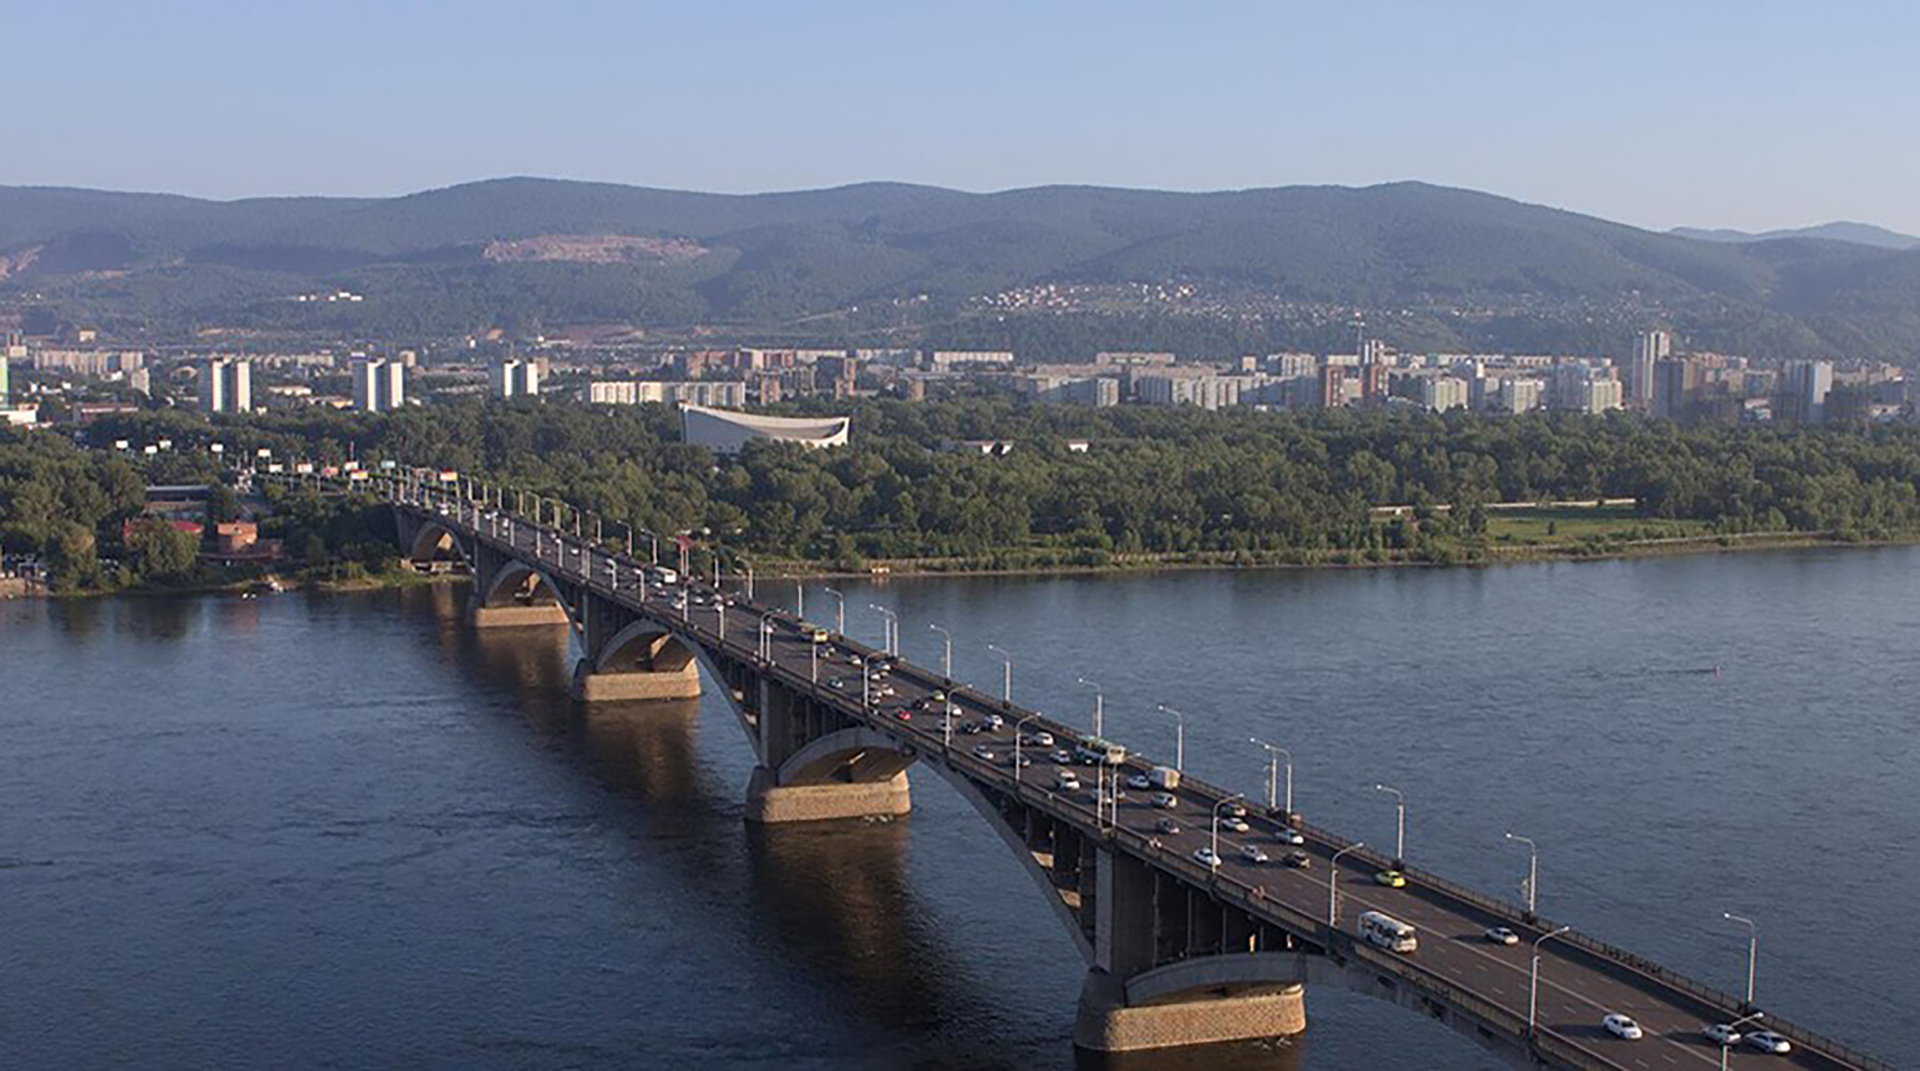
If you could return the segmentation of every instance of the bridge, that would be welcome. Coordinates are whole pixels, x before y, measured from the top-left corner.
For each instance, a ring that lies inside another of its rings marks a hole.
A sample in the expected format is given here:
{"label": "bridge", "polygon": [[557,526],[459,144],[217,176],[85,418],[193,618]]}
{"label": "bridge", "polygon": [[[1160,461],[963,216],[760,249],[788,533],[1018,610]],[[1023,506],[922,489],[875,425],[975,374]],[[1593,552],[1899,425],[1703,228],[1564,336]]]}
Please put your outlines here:
{"label": "bridge", "polygon": [[[1638,956],[1320,829],[1281,809],[1241,810],[1238,794],[1186,776],[1162,799],[1125,782],[1150,777],[1157,763],[1131,754],[1120,765],[1065,765],[1081,731],[753,600],[751,589],[728,593],[682,575],[669,584],[642,560],[507,509],[504,494],[391,474],[371,481],[391,501],[404,554],[420,566],[460,561],[472,572],[471,619],[475,627],[568,627],[582,653],[571,684],[582,702],[691,697],[701,693],[701,669],[723,692],[758,760],[747,789],[749,821],[770,823],[903,815],[911,809],[910,767],[941,777],[968,802],[1026,870],[1088,966],[1073,1030],[1076,1045],[1099,1051],[1146,1050],[1298,1033],[1305,1028],[1304,987],[1335,986],[1373,996],[1443,1024],[1519,1067],[1595,1071],[1786,1067],[1893,1071],[1890,1065],[1768,1013],[1755,1023],[1792,1041],[1788,1056],[1720,1046],[1703,1036],[1703,1025],[1733,1022],[1759,1010]],[[1379,911],[1418,929],[1418,951],[1397,954],[1360,936],[1358,918]],[[1641,1040],[1620,1039],[1601,1026],[1608,1013],[1631,1015],[1646,1032]],[[1518,943],[1494,943],[1486,931],[1506,926]],[[1406,885],[1382,885],[1379,873],[1396,868]],[[1071,788],[1060,775],[1069,769],[1093,783]],[[1297,849],[1307,865],[1282,864]]]}

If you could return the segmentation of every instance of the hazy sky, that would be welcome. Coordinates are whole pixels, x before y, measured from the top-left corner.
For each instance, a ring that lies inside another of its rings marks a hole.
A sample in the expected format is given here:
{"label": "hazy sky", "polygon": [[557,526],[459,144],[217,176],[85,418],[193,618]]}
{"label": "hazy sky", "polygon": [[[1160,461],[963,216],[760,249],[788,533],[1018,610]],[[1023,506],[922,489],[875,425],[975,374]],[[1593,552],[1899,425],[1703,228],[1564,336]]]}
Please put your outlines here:
{"label": "hazy sky", "polygon": [[1410,178],[1471,187],[1659,228],[1679,224],[1768,228],[1848,217],[1920,234],[1920,86],[1912,72],[1920,3],[1801,0],[1289,2],[802,2],[385,2],[0,0],[6,83],[0,90],[0,184],[50,184],[178,192],[219,198],[292,193],[391,194],[499,175],[527,174],[724,191],[783,189],[886,179],[986,190],[1055,182],[1204,190],[1309,183],[1364,184]]}

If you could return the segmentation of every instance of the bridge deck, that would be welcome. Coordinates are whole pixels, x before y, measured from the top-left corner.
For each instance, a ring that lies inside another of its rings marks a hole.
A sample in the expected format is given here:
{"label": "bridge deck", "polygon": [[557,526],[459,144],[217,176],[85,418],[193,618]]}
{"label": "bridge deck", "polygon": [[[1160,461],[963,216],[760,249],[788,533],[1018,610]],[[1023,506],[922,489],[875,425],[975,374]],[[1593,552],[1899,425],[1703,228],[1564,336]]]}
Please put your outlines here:
{"label": "bridge deck", "polygon": [[[1117,804],[1096,809],[1091,785],[1076,792],[1056,791],[1048,747],[1023,747],[1035,763],[1022,771],[1011,764],[1016,726],[1050,732],[1064,749],[1083,737],[1078,730],[898,659],[892,659],[895,695],[866,707],[850,654],[866,660],[881,652],[836,635],[816,664],[810,626],[786,613],[743,601],[680,609],[674,599],[692,586],[688,578],[670,590],[646,583],[643,564],[544,528],[536,543],[534,525],[473,506],[396,503],[646,616],[683,639],[746,661],[930,761],[941,762],[977,784],[1011,796],[1103,842],[1393,984],[1408,985],[1476,1015],[1483,1031],[1525,1038],[1533,940],[1560,925],[1410,867],[1406,888],[1388,888],[1373,879],[1390,861],[1366,848],[1344,854],[1335,873],[1330,859],[1352,843],[1328,831],[1299,825],[1312,861],[1308,869],[1284,867],[1279,818],[1249,808],[1247,835],[1221,833],[1219,867],[1199,864],[1193,853],[1211,842],[1210,815],[1232,792],[1183,777],[1172,810],[1153,807],[1144,791],[1123,790]],[[1720,1066],[1721,1050],[1702,1036],[1702,1026],[1742,1016],[1738,998],[1684,978],[1643,959],[1572,931],[1544,943],[1539,976],[1535,1054],[1555,1066],[1602,1069],[1704,1069]],[[1893,1071],[1890,1065],[1769,1015],[1761,1026],[1793,1039],[1795,1052],[1783,1057],[1736,1047],[1728,1066],[1754,1069],[1788,1067]],[[1372,908],[1414,925],[1421,935],[1418,953],[1397,956],[1356,939],[1355,918]],[[912,712],[909,704],[937,689],[947,692],[966,723],[997,713],[1006,723],[999,731],[948,735],[936,712]],[[1647,1032],[1640,1042],[1614,1038],[1600,1026],[1609,1011],[1632,1015]],[[1522,937],[1518,946],[1496,946],[1483,936],[1492,925],[1506,925]],[[774,622],[769,661],[759,659],[762,620]],[[1146,773],[1155,764],[1132,754],[1118,776]],[[1242,844],[1258,844],[1272,859],[1263,865],[1241,858]],[[1338,923],[1328,925],[1329,874],[1338,883]],[[1160,834],[1155,823],[1170,814],[1181,824],[1179,833]]]}

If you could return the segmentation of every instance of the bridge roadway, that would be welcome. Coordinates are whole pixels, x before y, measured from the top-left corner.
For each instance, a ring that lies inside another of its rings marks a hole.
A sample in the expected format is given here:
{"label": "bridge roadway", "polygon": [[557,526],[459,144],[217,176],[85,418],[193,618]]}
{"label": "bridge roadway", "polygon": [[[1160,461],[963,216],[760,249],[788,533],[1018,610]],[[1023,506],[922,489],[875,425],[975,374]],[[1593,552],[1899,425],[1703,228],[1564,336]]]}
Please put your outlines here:
{"label": "bridge roadway", "polygon": [[[1023,771],[1012,766],[1015,729],[1050,732],[1058,747],[1071,748],[1081,731],[895,658],[890,682],[898,692],[863,709],[859,674],[848,656],[870,659],[879,652],[838,635],[815,651],[811,624],[735,596],[683,607],[680,595],[710,593],[684,576],[676,587],[646,583],[643,564],[549,529],[537,538],[531,524],[463,506],[442,509],[441,521],[651,617],[670,630],[757,662],[762,621],[774,622],[769,666],[805,687],[816,679],[841,712],[923,755],[939,755],[966,775],[1084,828],[1113,829],[1113,844],[1189,881],[1207,885],[1308,944],[1326,945],[1330,872],[1338,885],[1338,929],[1344,952],[1364,966],[1477,1009],[1489,1025],[1524,1034],[1534,939],[1559,926],[1409,867],[1406,888],[1383,887],[1374,877],[1390,860],[1367,849],[1347,853],[1334,873],[1330,858],[1352,842],[1305,825],[1298,826],[1313,862],[1306,870],[1283,866],[1278,818],[1249,806],[1250,834],[1219,833],[1221,863],[1212,874],[1193,855],[1212,841],[1211,814],[1230,792],[1184,777],[1172,811],[1152,807],[1145,792],[1124,790],[1115,805],[1097,811],[1091,783],[1078,792],[1054,792],[1055,766],[1044,747],[1023,747],[1034,763]],[[1702,1037],[1702,1025],[1738,1019],[1737,998],[1688,981],[1619,950],[1571,933],[1545,941],[1538,977],[1536,1056],[1555,1066],[1700,1071],[1721,1066],[1721,1048]],[[1794,1052],[1781,1057],[1738,1046],[1728,1054],[1730,1067],[1892,1070],[1890,1065],[1769,1017],[1758,1025],[1795,1037]],[[1417,927],[1419,951],[1401,957],[1357,942],[1355,919],[1373,908]],[[937,712],[912,712],[912,702],[942,689],[959,708],[961,725],[998,713],[1005,721],[999,731],[945,735]],[[1647,1033],[1639,1042],[1615,1038],[1601,1027],[1603,1015],[1618,1012],[1635,1017]],[[1483,932],[1496,923],[1517,931],[1522,941],[1510,947],[1489,942]],[[1259,844],[1272,859],[1263,865],[1242,859],[1242,844]],[[1120,778],[1148,771],[1154,763],[1131,755]],[[1181,825],[1178,834],[1160,834],[1155,824],[1170,813]],[[984,745],[992,760],[974,755]]]}

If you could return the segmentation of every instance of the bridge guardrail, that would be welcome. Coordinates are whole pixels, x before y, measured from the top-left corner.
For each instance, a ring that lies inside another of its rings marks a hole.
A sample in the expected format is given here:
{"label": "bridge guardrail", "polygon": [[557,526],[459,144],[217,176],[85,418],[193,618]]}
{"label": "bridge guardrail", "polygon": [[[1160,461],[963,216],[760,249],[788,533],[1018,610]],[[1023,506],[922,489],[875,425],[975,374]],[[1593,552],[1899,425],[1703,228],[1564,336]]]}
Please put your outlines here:
{"label": "bridge guardrail", "polygon": [[[1556,940],[1588,954],[1604,966],[1626,968],[1676,992],[1716,1008],[1739,1009],[1746,1002],[1730,993],[1698,982],[1643,957],[1570,928]],[[1140,854],[1174,870],[1191,871],[1189,879],[1212,888],[1235,887],[1243,899],[1267,912],[1277,909],[1302,920],[1292,924],[1326,936],[1326,925],[1279,901],[1252,895],[1259,887],[1202,867],[1173,852],[1154,848],[1149,837],[1124,828],[1102,829],[1104,836],[1134,841]],[[1484,894],[1421,869],[1401,865],[1409,880],[1502,920],[1545,932],[1561,925],[1543,916],[1527,914],[1519,905]],[[1805,1048],[1865,1071],[1896,1071],[1892,1064],[1769,1013],[1766,1027]],[[981,692],[973,686],[932,674],[904,662],[913,676],[941,683],[945,692],[963,694],[981,705],[1010,712],[1025,709]],[[1307,838],[1338,848],[1352,847],[1353,841],[1296,819],[1291,823]],[[475,537],[482,533],[456,510],[442,514],[421,502],[390,495],[390,501],[437,514],[440,520],[469,528]],[[1239,795],[1197,778],[1183,776],[1183,783],[1218,799]],[[1352,854],[1383,869],[1395,860],[1365,846]],[[1079,739],[1079,730],[1041,715],[1033,720],[1053,730]],[[876,653],[871,647],[840,635],[839,645],[857,650],[866,660]],[[1004,772],[963,752],[962,764],[981,767],[995,775]],[[1554,1044],[1569,1049],[1561,1058],[1576,1054],[1590,1062],[1592,1055],[1562,1039]],[[562,562],[560,569],[590,589],[598,583],[590,576],[572,572]],[[567,534],[515,516],[516,523],[545,530],[566,541]],[[796,682],[828,696],[833,694],[796,675]],[[1458,992],[1439,978],[1427,978],[1422,982]],[[1145,759],[1129,755],[1128,766],[1148,765]],[[640,563],[621,554],[602,552],[636,566]],[[793,616],[777,610],[776,615],[797,622]],[[1607,1069],[1611,1063],[1580,1065]],[[1541,1034],[1536,1042],[1556,1035]],[[608,591],[615,598],[627,593]],[[947,750],[949,763],[956,752]],[[706,631],[686,622],[696,632]]]}

